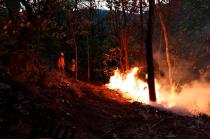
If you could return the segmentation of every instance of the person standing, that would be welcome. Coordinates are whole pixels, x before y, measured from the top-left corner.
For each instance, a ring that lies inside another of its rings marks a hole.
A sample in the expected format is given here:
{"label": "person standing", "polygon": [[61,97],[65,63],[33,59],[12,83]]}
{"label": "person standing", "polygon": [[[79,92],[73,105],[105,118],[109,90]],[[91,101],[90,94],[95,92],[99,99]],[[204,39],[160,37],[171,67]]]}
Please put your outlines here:
{"label": "person standing", "polygon": [[65,59],[64,54],[65,53],[61,52],[58,59],[57,64],[58,69],[62,71],[64,71],[65,65]]}
{"label": "person standing", "polygon": [[75,76],[76,68],[76,63],[75,59],[72,59],[70,64],[69,67],[70,76],[73,77]]}

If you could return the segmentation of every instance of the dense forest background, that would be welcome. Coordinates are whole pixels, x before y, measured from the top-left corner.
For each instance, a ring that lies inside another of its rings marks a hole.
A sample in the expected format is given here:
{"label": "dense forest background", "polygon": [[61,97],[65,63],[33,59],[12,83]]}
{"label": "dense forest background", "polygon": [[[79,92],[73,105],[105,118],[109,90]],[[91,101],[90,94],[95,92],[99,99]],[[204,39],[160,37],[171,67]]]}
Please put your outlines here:
{"label": "dense forest background", "polygon": [[[142,71],[146,72],[145,51],[145,47],[144,43],[147,29],[148,7],[148,3],[143,0],[125,1],[116,1],[108,0],[103,2],[108,10],[100,8],[100,2],[92,0],[61,0],[57,1],[45,0],[36,0],[30,1],[24,0],[20,0],[20,3],[15,0],[6,1],[1,0],[0,7],[0,43],[1,55],[4,59],[3,64],[8,66],[9,72],[20,75],[23,69],[30,71],[43,69],[50,70],[54,69],[56,65],[56,60],[60,52],[64,52],[67,66],[73,58],[77,60],[77,71],[76,75],[78,79],[99,82],[106,82],[114,69],[119,68],[124,71],[131,67],[138,66],[143,67]],[[161,0],[156,4],[155,15],[155,21],[153,37],[153,48],[155,60],[155,70],[156,78],[160,77],[164,77],[168,78],[168,62],[170,62],[173,79],[174,82],[186,82],[190,80],[199,78],[201,74],[207,74],[209,67],[210,50],[209,45],[210,27],[209,0],[197,0],[191,1],[187,0],[165,1]],[[164,30],[161,26],[161,20],[164,22],[168,36],[168,52],[171,60],[167,62],[166,47]]]}

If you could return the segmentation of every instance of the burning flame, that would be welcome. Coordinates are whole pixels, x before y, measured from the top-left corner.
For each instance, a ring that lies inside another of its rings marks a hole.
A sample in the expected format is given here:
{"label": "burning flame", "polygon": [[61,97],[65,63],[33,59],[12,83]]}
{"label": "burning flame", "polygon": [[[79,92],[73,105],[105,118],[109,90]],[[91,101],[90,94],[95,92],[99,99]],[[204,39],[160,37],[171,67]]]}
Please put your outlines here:
{"label": "burning flame", "polygon": [[[148,87],[147,83],[141,80],[137,77],[136,76],[137,73],[139,69],[140,68],[134,67],[131,71],[124,75],[125,74],[120,73],[119,69],[115,70],[114,74],[110,79],[110,83],[108,84],[107,85],[108,88],[113,89],[119,90],[122,94],[124,98],[125,97],[131,99],[132,101],[136,101],[149,104],[149,94]],[[157,100],[158,102],[159,95],[158,91],[159,87],[158,83],[156,86],[156,90]]]}
{"label": "burning flame", "polygon": [[[206,86],[209,86],[209,84],[197,83],[193,87],[188,85],[180,93],[176,93],[173,88],[173,92],[162,89],[162,86],[156,81],[155,80],[157,103],[151,105],[154,105],[166,108],[171,110],[177,113],[186,114],[190,114],[188,113],[195,114],[204,113],[210,115],[210,99],[206,96],[210,96],[210,86],[208,89]],[[123,97],[130,99],[132,101],[136,101],[141,102],[146,104],[150,104],[149,97],[149,92],[147,83],[138,78],[136,75],[139,69],[139,68],[135,67],[125,74],[121,73],[119,70],[115,70],[113,76],[111,76],[110,81],[106,86],[111,89],[116,90],[117,90],[121,93]],[[207,89],[205,90],[202,89],[204,85]],[[195,91],[195,88],[200,89]],[[199,97],[197,92],[200,92]]]}

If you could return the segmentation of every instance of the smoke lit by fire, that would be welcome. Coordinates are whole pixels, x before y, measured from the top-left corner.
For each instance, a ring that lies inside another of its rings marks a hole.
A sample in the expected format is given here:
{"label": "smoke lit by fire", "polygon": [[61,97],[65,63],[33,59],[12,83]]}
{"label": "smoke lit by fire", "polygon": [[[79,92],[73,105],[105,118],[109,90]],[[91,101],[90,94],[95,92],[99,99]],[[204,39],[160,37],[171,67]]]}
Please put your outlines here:
{"label": "smoke lit by fire", "polygon": [[[210,97],[209,99],[210,91],[210,84],[206,83],[195,82],[190,85],[185,85],[182,90],[182,91],[178,93],[174,91],[175,92],[168,91],[163,89],[164,85],[160,83],[156,80],[156,89],[157,103],[152,105],[154,105],[166,108],[179,113],[185,114],[189,113],[194,114],[205,113],[209,115],[210,115]],[[147,104],[151,104],[149,100],[149,95],[148,86],[146,82],[138,78],[137,75],[139,68],[135,67],[125,74],[121,73],[119,70],[115,70],[114,74],[115,75],[111,76],[110,81],[107,85],[108,88],[112,89],[117,90],[121,93],[123,97],[130,99],[132,101],[136,101],[141,102]]]}

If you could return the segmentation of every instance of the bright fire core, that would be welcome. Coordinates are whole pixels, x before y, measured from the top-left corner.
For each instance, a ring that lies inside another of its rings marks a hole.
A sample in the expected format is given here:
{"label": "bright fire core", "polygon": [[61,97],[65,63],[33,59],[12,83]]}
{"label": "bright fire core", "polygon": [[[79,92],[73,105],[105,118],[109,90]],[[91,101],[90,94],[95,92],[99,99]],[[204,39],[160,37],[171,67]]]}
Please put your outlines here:
{"label": "bright fire core", "polygon": [[[125,97],[131,99],[132,101],[136,101],[148,104],[149,102],[149,92],[147,83],[141,80],[137,77],[136,76],[137,73],[139,69],[140,68],[134,67],[131,71],[126,74],[121,73],[119,70],[115,70],[114,74],[110,79],[110,81],[108,85],[107,83],[108,88],[113,89],[119,90],[122,94],[124,98]],[[159,86],[157,83],[156,87],[156,91],[157,101],[158,103],[159,93],[158,88],[159,90]]]}

